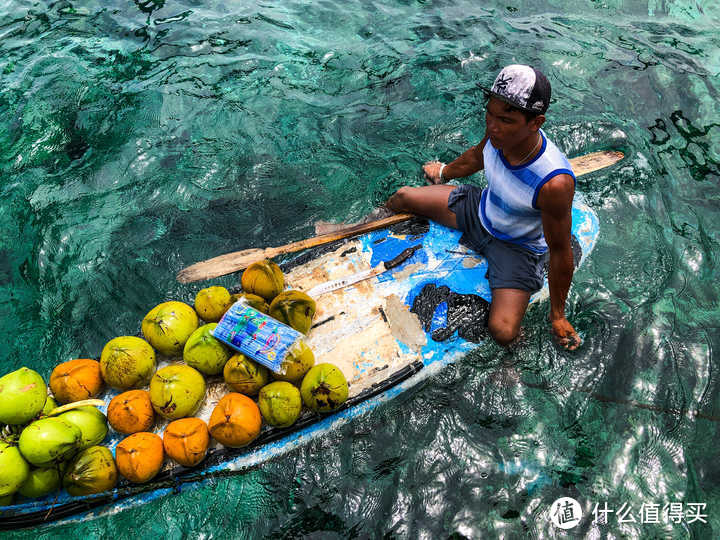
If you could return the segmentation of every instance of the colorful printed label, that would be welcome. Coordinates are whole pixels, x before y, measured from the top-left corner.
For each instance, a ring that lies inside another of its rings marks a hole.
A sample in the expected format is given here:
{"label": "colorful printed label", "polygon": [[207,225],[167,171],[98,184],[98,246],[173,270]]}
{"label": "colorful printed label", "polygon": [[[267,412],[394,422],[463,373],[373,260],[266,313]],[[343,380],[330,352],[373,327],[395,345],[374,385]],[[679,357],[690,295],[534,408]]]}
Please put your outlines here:
{"label": "colorful printed label", "polygon": [[283,361],[290,350],[302,336],[298,331],[241,302],[236,302],[224,315],[213,332],[213,336],[250,358],[274,371],[278,371]]}

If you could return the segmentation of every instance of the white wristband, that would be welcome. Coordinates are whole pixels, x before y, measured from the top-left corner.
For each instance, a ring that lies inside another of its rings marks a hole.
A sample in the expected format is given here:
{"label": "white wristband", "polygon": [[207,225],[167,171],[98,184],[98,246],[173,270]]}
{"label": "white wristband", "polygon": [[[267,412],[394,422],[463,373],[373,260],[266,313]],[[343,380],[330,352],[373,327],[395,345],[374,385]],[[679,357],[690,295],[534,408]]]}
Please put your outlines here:
{"label": "white wristband", "polygon": [[444,183],[443,180],[443,171],[447,164],[443,163],[440,168],[439,175],[439,181],[440,183]]}

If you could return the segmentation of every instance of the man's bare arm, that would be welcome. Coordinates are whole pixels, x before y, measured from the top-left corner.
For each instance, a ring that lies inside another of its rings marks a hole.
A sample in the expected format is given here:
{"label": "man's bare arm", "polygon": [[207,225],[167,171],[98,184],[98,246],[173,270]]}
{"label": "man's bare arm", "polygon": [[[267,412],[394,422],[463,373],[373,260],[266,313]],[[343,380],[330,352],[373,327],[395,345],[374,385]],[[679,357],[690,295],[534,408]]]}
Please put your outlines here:
{"label": "man's bare arm", "polygon": [[542,187],[538,197],[537,204],[541,211],[541,216],[545,238],[549,249],[548,279],[550,294],[550,317],[553,333],[561,345],[571,350],[576,349],[580,343],[579,337],[565,316],[565,305],[574,270],[571,240],[572,212],[572,201],[574,194],[574,182],[571,176],[563,174],[553,178]]}
{"label": "man's bare arm", "polygon": [[[452,179],[469,176],[483,169],[484,164],[482,151],[488,138],[486,134],[481,143],[468,149],[460,156],[449,164],[444,164],[437,161],[428,162],[423,167],[424,174],[428,182],[432,184],[445,183]],[[440,171],[442,168],[442,181],[440,178]]]}

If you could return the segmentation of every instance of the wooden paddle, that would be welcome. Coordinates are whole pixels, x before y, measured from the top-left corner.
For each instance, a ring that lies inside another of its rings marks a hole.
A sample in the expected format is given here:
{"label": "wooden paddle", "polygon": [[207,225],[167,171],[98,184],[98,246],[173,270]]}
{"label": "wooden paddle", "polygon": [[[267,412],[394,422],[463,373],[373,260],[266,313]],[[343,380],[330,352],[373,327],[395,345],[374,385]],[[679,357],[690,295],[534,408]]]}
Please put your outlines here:
{"label": "wooden paddle", "polygon": [[[369,232],[411,219],[413,214],[397,214],[392,216],[378,220],[355,225],[330,233],[317,236],[277,247],[263,248],[254,248],[230,253],[194,264],[180,271],[177,276],[177,280],[182,283],[188,283],[217,277],[242,270],[251,264],[261,260],[274,258],[279,255],[291,253]],[[623,152],[613,151],[600,151],[577,157],[570,160],[574,173],[578,176],[590,173],[614,164],[621,160],[624,156]]]}

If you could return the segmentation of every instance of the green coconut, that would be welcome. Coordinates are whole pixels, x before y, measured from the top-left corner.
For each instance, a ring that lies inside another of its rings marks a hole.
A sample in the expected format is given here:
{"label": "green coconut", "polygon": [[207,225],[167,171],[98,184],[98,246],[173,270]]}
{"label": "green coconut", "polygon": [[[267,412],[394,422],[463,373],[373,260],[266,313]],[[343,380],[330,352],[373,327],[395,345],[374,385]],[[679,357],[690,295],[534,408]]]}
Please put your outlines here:
{"label": "green coconut", "polygon": [[269,311],[270,316],[304,334],[308,333],[312,325],[312,320],[316,310],[316,303],[311,297],[301,291],[293,290],[281,292],[270,304]]}
{"label": "green coconut", "polygon": [[261,297],[269,302],[284,289],[284,276],[279,266],[275,263],[269,260],[265,260],[251,264],[246,268],[241,277],[241,284],[244,292],[253,294]]}
{"label": "green coconut", "polygon": [[92,406],[84,406],[73,409],[58,416],[58,417],[74,425],[80,429],[82,435],[80,444],[78,448],[80,450],[96,445],[104,440],[108,432],[107,418],[100,410]]}
{"label": "green coconut", "polygon": [[24,458],[33,465],[40,467],[48,467],[69,457],[76,451],[82,440],[82,432],[77,426],[57,417],[48,417],[33,422],[22,431],[19,440],[19,449]]}
{"label": "green coconut", "polygon": [[240,353],[236,353],[226,363],[223,371],[224,379],[228,386],[235,391],[249,396],[253,396],[257,395],[261,388],[270,382],[270,371],[265,367],[253,361]]}
{"label": "green coconut", "polygon": [[54,409],[58,407],[58,405],[54,398],[52,396],[48,396],[45,404],[41,412],[41,416],[46,416]]}
{"label": "green coconut", "polygon": [[340,407],[347,399],[349,391],[347,380],[341,370],[331,363],[321,363],[311,368],[303,379],[300,390],[303,402],[309,409],[318,412],[330,412]]}
{"label": "green coconut", "polygon": [[27,423],[34,418],[42,411],[47,399],[47,387],[41,376],[35,371],[26,367],[22,368],[7,374],[0,378],[0,424],[18,425]]}
{"label": "green coconut", "polygon": [[289,382],[293,384],[300,384],[305,375],[313,366],[315,362],[314,354],[304,341],[300,340],[295,348],[286,356],[281,365],[278,372],[272,373],[275,379]]}
{"label": "green coconut", "polygon": [[233,302],[232,298],[229,292],[225,287],[219,286],[213,286],[200,290],[195,297],[195,309],[198,314],[204,321],[211,322],[218,322]]}
{"label": "green coconut", "polygon": [[260,296],[254,294],[241,292],[231,295],[233,303],[242,300],[248,305],[253,308],[263,313],[267,314],[269,310],[269,304]]}
{"label": "green coconut", "polygon": [[37,498],[42,497],[59,489],[61,483],[60,472],[55,466],[50,468],[36,468],[31,470],[26,480],[19,489],[19,493],[28,498]]}
{"label": "green coconut", "polygon": [[172,357],[181,355],[184,345],[191,334],[198,328],[199,322],[197,314],[193,308],[183,302],[172,301],[162,303],[150,310],[144,318],[141,326],[143,335],[152,346],[163,355]]}
{"label": "green coconut", "polygon": [[232,354],[229,348],[214,337],[212,333],[217,326],[217,323],[209,323],[199,328],[190,336],[185,345],[183,353],[183,359],[190,366],[207,375],[216,375],[222,372],[224,366]]}
{"label": "green coconut", "polygon": [[100,364],[102,377],[108,385],[116,389],[125,390],[132,388],[145,386],[151,378],[156,366],[155,352],[148,342],[135,336],[122,336],[110,340],[102,350]]}
{"label": "green coconut", "polygon": [[277,427],[288,427],[295,423],[299,416],[302,408],[302,402],[300,392],[295,386],[288,382],[283,381],[279,381],[268,384],[259,391],[258,403],[262,416],[269,425]]}
{"label": "green coconut", "polygon": [[101,446],[92,446],[78,453],[69,464],[63,476],[63,484],[69,494],[74,496],[94,494],[109,490],[115,487],[118,479],[118,471],[111,452],[108,448]]}
{"label": "green coconut", "polygon": [[206,386],[203,376],[195,369],[186,365],[170,365],[159,370],[152,378],[150,384],[150,397],[154,410],[163,417],[173,420],[189,416],[196,412],[204,399]]}
{"label": "green coconut", "polygon": [[12,445],[0,439],[0,497],[12,496],[22,485],[28,477],[30,472],[30,466],[21,454],[17,446]]}

